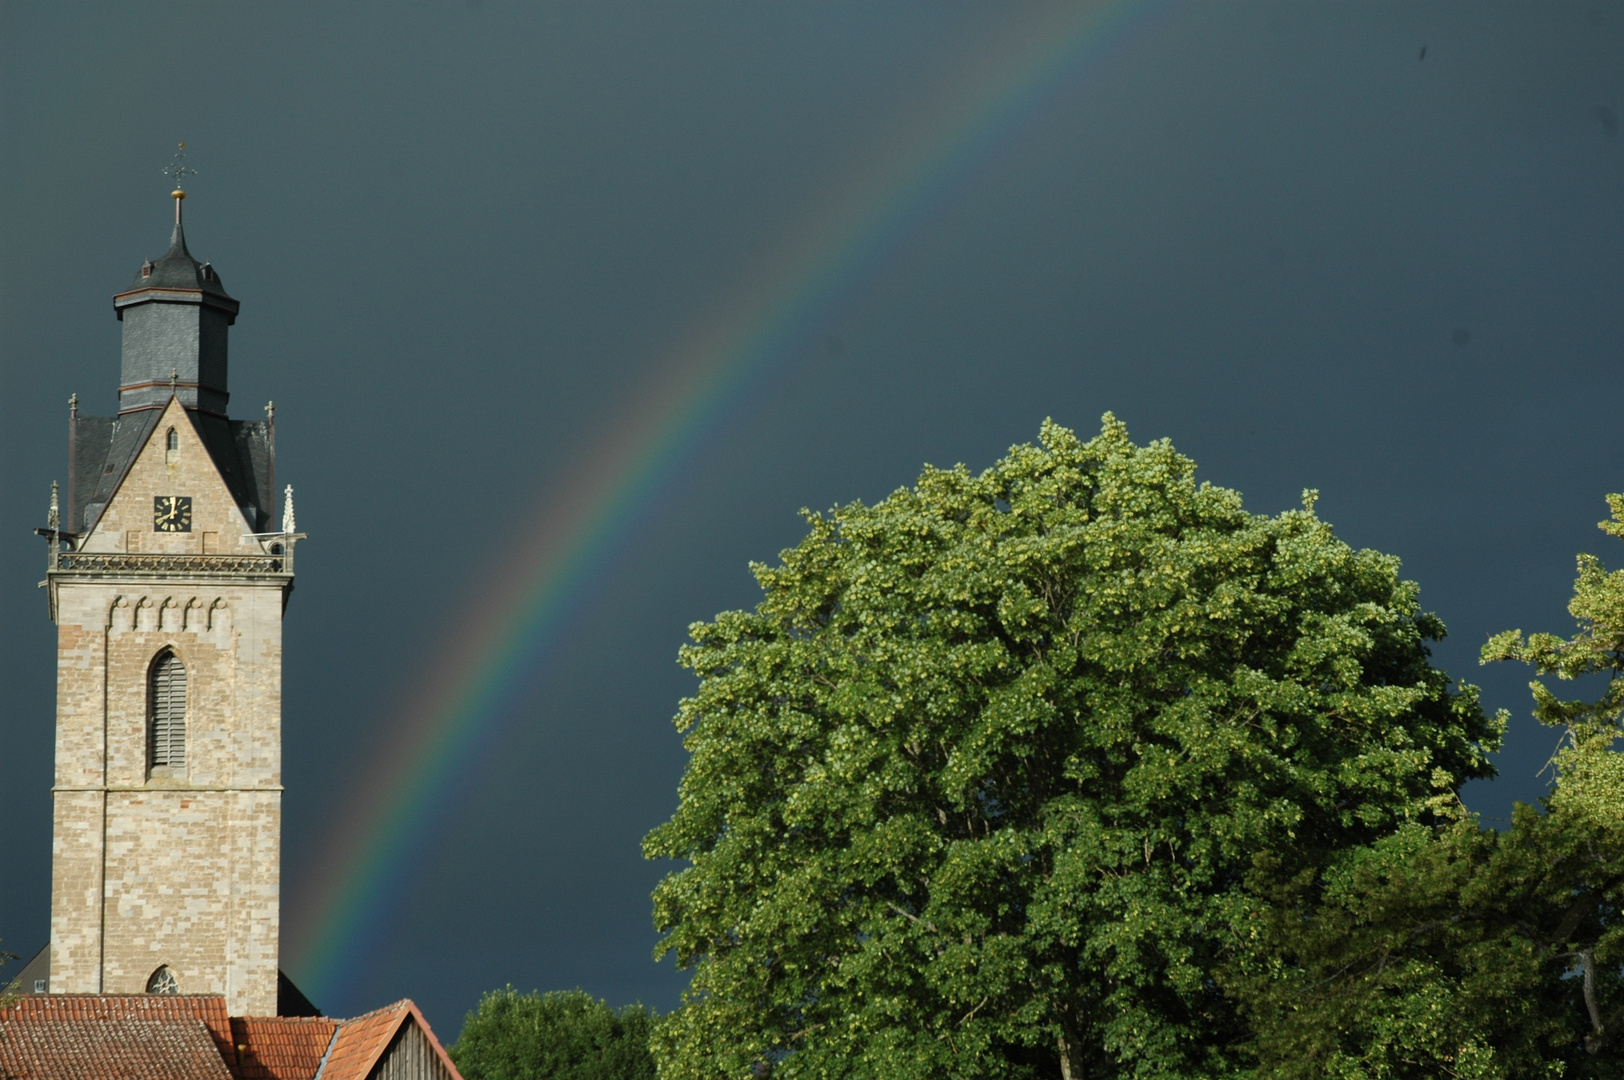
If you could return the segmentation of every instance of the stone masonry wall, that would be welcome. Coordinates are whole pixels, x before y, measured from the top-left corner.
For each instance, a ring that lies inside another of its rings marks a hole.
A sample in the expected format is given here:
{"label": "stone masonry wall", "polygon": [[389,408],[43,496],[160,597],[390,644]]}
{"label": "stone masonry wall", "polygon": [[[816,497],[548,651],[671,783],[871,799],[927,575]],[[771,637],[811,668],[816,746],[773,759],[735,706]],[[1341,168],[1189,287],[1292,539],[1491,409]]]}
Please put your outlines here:
{"label": "stone masonry wall", "polygon": [[[275,1015],[279,927],[281,632],[284,584],[274,580],[199,576],[192,579],[64,578],[54,585],[59,633],[57,746],[53,858],[51,992],[141,993],[155,968],[168,964],[186,993],[224,993],[232,1015]],[[205,535],[224,552],[259,550],[188,420],[173,404],[82,551],[127,551],[132,533],[140,549],[200,554]],[[187,670],[185,766],[148,768],[147,680],[155,657],[172,648]],[[152,532],[153,496],[174,494],[193,498],[193,532],[170,534]],[[179,434],[177,451],[166,450],[169,427]]]}

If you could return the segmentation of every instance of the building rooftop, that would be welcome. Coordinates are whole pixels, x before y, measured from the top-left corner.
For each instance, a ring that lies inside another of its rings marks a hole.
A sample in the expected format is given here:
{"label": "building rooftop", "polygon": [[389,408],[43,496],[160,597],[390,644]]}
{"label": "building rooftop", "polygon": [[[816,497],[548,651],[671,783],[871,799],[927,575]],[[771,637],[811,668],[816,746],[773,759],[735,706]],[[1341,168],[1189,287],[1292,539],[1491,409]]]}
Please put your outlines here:
{"label": "building rooftop", "polygon": [[225,292],[223,284],[211,264],[198,262],[187,249],[182,224],[177,221],[173,229],[168,250],[157,259],[144,262],[127,288],[118,295],[119,300],[146,289],[160,289],[202,292],[235,305],[235,301]]}
{"label": "building rooftop", "polygon": [[53,1080],[93,1076],[142,1080],[368,1080],[387,1075],[393,1080],[460,1080],[459,1073],[416,1006],[406,999],[351,1019],[316,1017],[227,1017],[224,995],[161,995],[26,994],[0,1009],[0,1075],[18,1080]]}

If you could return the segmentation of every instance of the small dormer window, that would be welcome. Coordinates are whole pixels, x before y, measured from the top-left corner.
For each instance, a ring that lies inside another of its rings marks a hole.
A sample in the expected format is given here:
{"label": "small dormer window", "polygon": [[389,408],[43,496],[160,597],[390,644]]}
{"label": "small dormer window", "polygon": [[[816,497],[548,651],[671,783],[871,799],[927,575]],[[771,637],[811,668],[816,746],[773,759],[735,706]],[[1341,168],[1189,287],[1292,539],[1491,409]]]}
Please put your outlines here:
{"label": "small dormer window", "polygon": [[178,434],[174,428],[170,428],[167,433],[167,438],[166,449],[169,451],[174,451],[178,449]]}
{"label": "small dormer window", "polygon": [[211,263],[205,262],[201,268],[202,277],[206,281],[210,281],[214,280],[214,274]]}
{"label": "small dormer window", "polygon": [[141,270],[141,277],[145,279],[149,278],[155,265],[150,261],[144,261]]}

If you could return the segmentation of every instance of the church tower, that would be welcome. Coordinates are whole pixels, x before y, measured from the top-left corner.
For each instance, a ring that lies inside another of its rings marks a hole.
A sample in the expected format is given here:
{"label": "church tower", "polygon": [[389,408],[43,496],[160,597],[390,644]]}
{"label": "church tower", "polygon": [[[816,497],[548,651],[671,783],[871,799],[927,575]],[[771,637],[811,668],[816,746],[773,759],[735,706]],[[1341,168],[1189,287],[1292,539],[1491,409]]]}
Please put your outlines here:
{"label": "church tower", "polygon": [[264,420],[232,420],[227,413],[227,335],[239,309],[213,268],[189,254],[180,219],[184,191],[175,190],[175,227],[166,253],[146,263],[112,303],[122,326],[122,364],[116,416],[83,416],[70,405],[69,485],[63,507],[53,490],[47,587],[58,638],[52,901],[49,990],[54,993],[221,993],[231,1016],[277,1014],[281,781],[281,644],[283,612],[293,587],[294,526],[290,488],[280,524],[274,518],[274,411]]}

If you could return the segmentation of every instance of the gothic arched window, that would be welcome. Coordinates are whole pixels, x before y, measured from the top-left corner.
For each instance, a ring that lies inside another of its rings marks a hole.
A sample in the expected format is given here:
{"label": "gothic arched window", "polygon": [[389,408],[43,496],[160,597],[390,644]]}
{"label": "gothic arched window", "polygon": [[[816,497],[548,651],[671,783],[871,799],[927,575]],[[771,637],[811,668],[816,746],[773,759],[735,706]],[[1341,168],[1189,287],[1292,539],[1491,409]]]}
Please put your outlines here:
{"label": "gothic arched window", "polygon": [[146,986],[146,993],[175,995],[180,993],[178,979],[172,970],[166,965],[162,965],[155,970],[148,979]]}
{"label": "gothic arched window", "polygon": [[183,664],[173,651],[166,649],[154,661],[149,675],[148,700],[149,766],[184,766],[186,723],[187,673]]}
{"label": "gothic arched window", "polygon": [[178,450],[178,434],[174,428],[169,428],[167,435],[166,449],[170,451]]}

